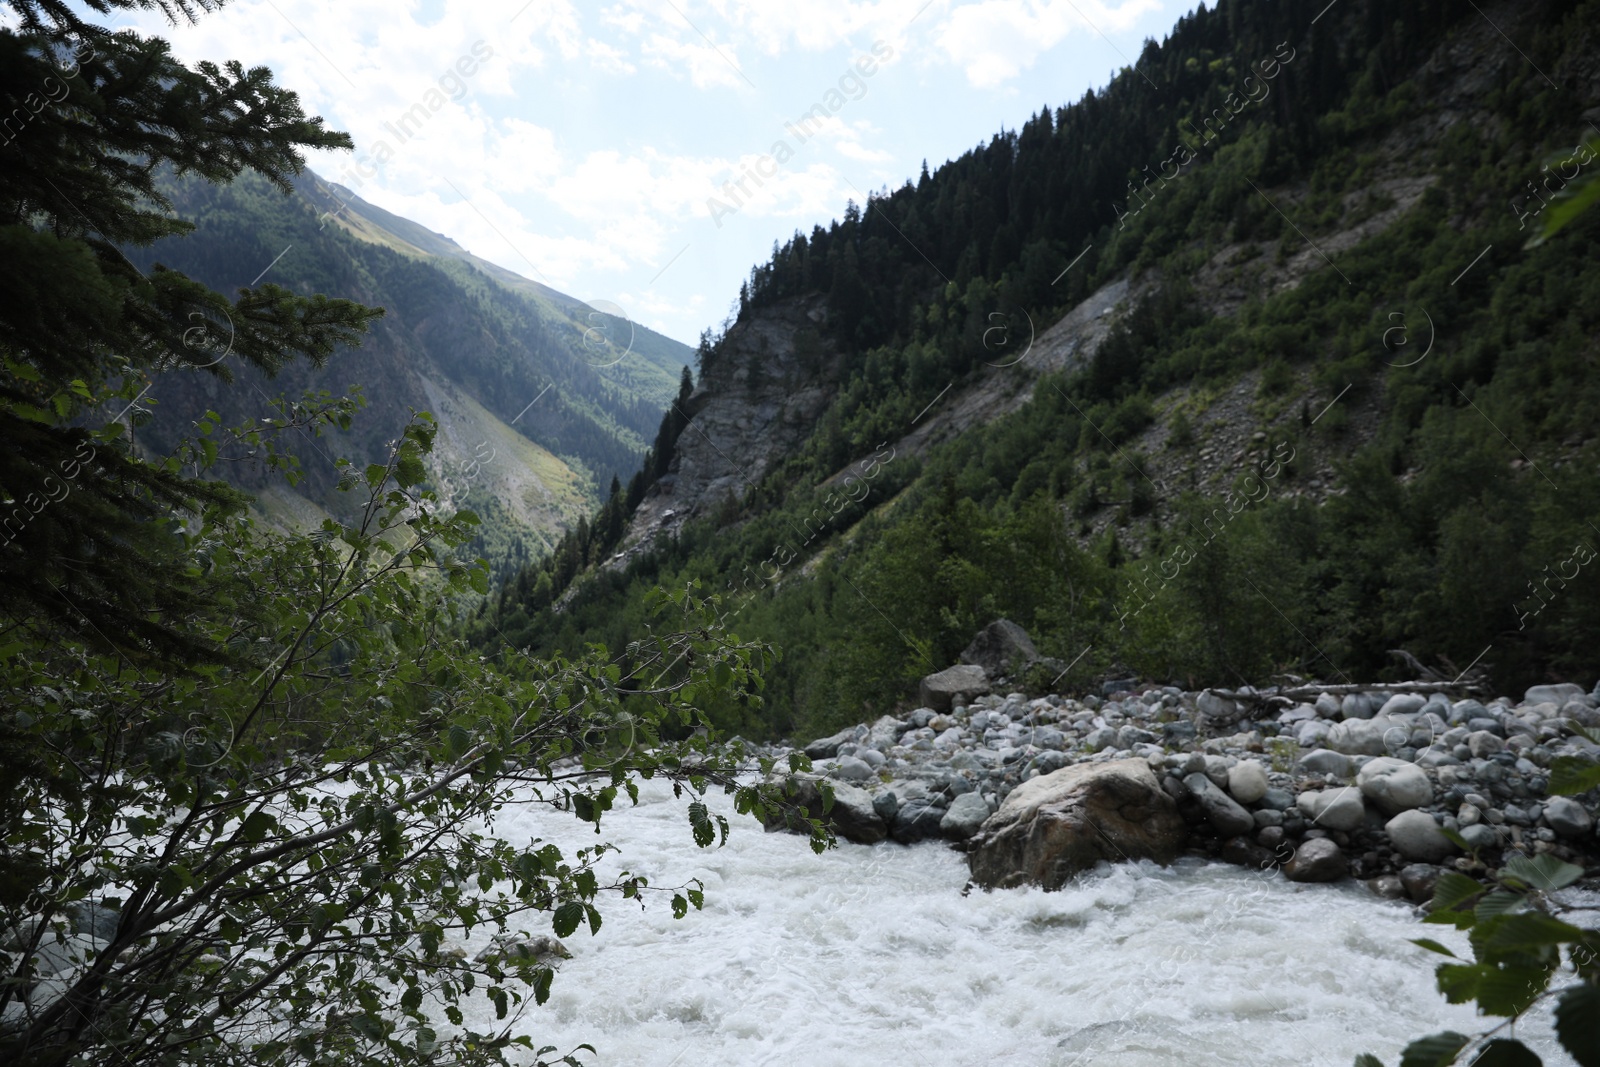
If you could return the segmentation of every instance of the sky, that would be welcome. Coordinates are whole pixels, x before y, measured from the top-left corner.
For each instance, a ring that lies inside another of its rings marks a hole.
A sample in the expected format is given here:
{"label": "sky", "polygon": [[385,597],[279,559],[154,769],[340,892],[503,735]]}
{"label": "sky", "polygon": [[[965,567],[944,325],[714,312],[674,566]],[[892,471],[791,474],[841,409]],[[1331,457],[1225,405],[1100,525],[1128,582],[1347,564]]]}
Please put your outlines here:
{"label": "sky", "polygon": [[841,216],[848,202],[916,178],[925,159],[931,169],[1048,107],[1071,103],[1136,58],[1146,37],[1160,40],[1191,4],[1169,0],[625,0],[580,6],[565,0],[236,0],[192,25],[169,26],[158,14],[123,14],[109,24],[165,36],[183,61],[234,59],[272,69],[279,84],[298,93],[306,111],[353,135],[355,153],[311,153],[311,169],[378,205],[444,234],[485,259],[589,302],[607,301],[638,322],[689,344],[725,319],[753,265],[769,258],[774,243]]}

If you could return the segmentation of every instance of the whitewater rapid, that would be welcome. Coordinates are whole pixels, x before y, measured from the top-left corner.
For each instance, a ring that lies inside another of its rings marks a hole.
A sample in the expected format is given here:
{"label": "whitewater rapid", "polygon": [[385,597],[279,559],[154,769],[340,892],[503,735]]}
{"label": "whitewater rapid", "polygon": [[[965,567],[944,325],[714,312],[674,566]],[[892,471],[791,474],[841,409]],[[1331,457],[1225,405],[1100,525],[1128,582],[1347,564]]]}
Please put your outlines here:
{"label": "whitewater rapid", "polygon": [[[664,898],[643,911],[630,901],[609,900],[598,936],[581,930],[565,940],[575,957],[562,965],[547,1004],[529,1009],[517,1030],[564,1052],[585,1041],[599,1054],[579,1053],[580,1062],[635,1067],[711,1064],[904,1067],[967,1064],[1049,1067],[1287,1064],[1348,1067],[1361,1051],[1393,1064],[1407,1040],[1444,1029],[1474,1033],[1488,1022],[1438,996],[1432,972],[1439,958],[1407,941],[1428,935],[1461,951],[1466,939],[1447,927],[1420,925],[1407,905],[1381,901],[1358,886],[1303,885],[1229,866],[1186,861],[1166,870],[1147,863],[1102,868],[1062,891],[1015,890],[964,894],[965,858],[939,843],[852,845],[816,856],[797,835],[767,834],[720,796],[706,798],[734,824],[727,846],[703,850],[694,847],[681,801],[659,783],[642,783],[640,806],[606,814],[601,838],[621,846],[621,865],[664,886],[697,877],[705,882],[706,908],[675,921]],[[525,805],[504,809],[493,831],[518,844],[537,836],[573,849],[597,840],[570,816]],[[1547,1023],[1518,1031],[1553,1064],[1572,1062],[1550,1049]],[[475,1001],[470,1019],[492,1029],[493,1013]]]}

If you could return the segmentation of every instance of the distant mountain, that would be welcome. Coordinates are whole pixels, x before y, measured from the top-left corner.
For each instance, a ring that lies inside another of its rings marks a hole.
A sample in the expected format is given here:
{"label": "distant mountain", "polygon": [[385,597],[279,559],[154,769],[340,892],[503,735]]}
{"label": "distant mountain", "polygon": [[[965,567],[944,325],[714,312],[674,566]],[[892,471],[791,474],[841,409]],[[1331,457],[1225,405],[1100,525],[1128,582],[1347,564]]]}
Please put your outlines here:
{"label": "distant mountain", "polygon": [[1460,6],[1432,0],[1228,0],[1194,9],[1101,90],[1050,110],[780,246],[742,286],[737,320],[701,347],[697,387],[674,408],[626,500],[628,517],[578,526],[551,555],[503,584],[479,636],[485,646],[623,648],[640,634],[650,590],[698,583],[722,595],[733,632],[780,648],[761,705],[715,708],[719,724],[738,733],[820,736],[864,718],[914,707],[918,676],[953,663],[978,629],[1003,616],[1025,627],[1061,670],[1044,681],[1075,690],[1128,674],[1195,687],[1285,674],[1336,679],[1413,676],[1401,649],[1450,676],[1480,668],[1505,692],[1600,669],[1600,474],[1600,273],[1593,256],[1600,210],[1543,244],[1529,240],[1595,154],[1585,146],[1600,129],[1599,0]]}
{"label": "distant mountain", "polygon": [[614,477],[626,481],[638,467],[664,410],[676,394],[693,349],[625,319],[478,258],[447,237],[365,201],[308,171],[288,198],[254,175],[224,187],[173,177],[165,186],[179,215],[197,224],[193,234],[127,253],[144,270],[162,263],[226,293],[268,280],[302,293],[348,298],[387,309],[360,347],[337,354],[322,370],[293,364],[272,380],[245,370],[231,387],[191,372],[168,374],[149,394],[157,417],[139,429],[138,438],[153,449],[166,449],[208,408],[232,422],[271,415],[269,399],[321,388],[339,394],[358,384],[368,404],[347,436],[305,441],[298,451],[307,476],[294,491],[247,469],[232,474],[239,487],[256,492],[259,511],[274,523],[309,522],[336,505],[334,455],[365,461],[377,456],[416,410],[430,411],[440,422],[431,483],[449,503],[473,508],[485,520],[479,549],[501,570],[541,556],[560,534],[595,509]]}

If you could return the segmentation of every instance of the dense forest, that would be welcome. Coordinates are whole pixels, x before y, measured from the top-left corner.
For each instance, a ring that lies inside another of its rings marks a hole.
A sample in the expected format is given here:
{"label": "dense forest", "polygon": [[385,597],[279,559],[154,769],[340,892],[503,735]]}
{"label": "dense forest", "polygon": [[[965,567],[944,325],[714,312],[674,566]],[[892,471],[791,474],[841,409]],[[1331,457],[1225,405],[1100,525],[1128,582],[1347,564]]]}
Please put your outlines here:
{"label": "dense forest", "polygon": [[[478,624],[480,642],[549,651],[600,641],[617,648],[638,632],[643,592],[695,580],[726,595],[739,631],[770,641],[784,652],[766,709],[722,708],[728,726],[762,736],[824,732],[910,698],[918,675],[949,664],[978,627],[1002,615],[1024,624],[1048,653],[1075,665],[1063,687],[1112,671],[1189,684],[1235,683],[1283,672],[1332,678],[1386,676],[1400,647],[1435,665],[1486,666],[1504,688],[1599,668],[1600,590],[1595,568],[1563,564],[1594,555],[1600,487],[1595,461],[1600,276],[1591,254],[1598,223],[1592,212],[1549,241],[1529,242],[1533,178],[1577,157],[1595,74],[1585,52],[1599,13],[1592,2],[1537,3],[1512,30],[1517,46],[1465,71],[1431,59],[1448,41],[1493,32],[1472,9],[1441,3],[1310,5],[1243,1],[1195,11],[1101,92],[1050,111],[778,248],[741,289],[740,320],[809,293],[827,294],[830,333],[847,360],[834,400],[804,449],[745,493],[642,556],[569,585],[579,566],[605,558],[614,520],[592,524],[565,564],[536,565],[501,589]],[[995,307],[1023,307],[1043,325],[1120,275],[1150,283],[1085,368],[1042,378],[1024,410],[918,457],[887,465],[864,501],[828,506],[830,475],[899,436],[941,390],[994,372],[984,336]],[[1230,498],[1194,491],[1156,499],[1141,435],[1161,426],[1166,449],[1191,449],[1197,399],[1247,382],[1254,416],[1284,436],[1263,498],[1240,495],[1257,466],[1239,461]],[[1245,293],[1233,313],[1217,314],[1200,277],[1219,251],[1284,272],[1292,256],[1393,206],[1380,180],[1413,175],[1427,187],[1399,220],[1284,286]],[[1396,313],[1420,307],[1436,327],[1430,357],[1405,366],[1385,342]],[[820,506],[833,533],[776,574],[749,579]],[[1286,492],[1316,459],[1336,463],[1337,487],[1316,501]],[[728,377],[722,334],[701,341],[700,388]],[[685,422],[669,412],[653,451],[664,456]],[[1477,108],[1472,121],[1437,122],[1441,101]],[[1482,96],[1458,103],[1464,77]]]}

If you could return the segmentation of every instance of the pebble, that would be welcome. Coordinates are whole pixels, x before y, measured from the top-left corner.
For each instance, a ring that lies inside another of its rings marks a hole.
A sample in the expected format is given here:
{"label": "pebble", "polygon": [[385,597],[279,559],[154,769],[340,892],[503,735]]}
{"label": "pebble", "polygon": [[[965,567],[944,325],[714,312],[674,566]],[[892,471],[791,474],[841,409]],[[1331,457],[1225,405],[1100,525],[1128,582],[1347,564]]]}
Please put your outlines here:
{"label": "pebble", "polygon": [[[1600,747],[1572,733],[1573,721],[1600,721],[1600,692],[1562,685],[1532,688],[1522,700],[1448,700],[1443,694],[1325,694],[1283,712],[1263,708],[1259,713],[1214,695],[1138,686],[1101,697],[976,696],[944,713],[928,707],[852,727],[806,746],[824,774],[870,791],[872,809],[899,842],[934,836],[959,842],[971,835],[1020,782],[1079,763],[1134,757],[1148,760],[1167,794],[1205,815],[1189,850],[1264,868],[1293,865],[1297,881],[1356,876],[1377,895],[1426,901],[1442,864],[1450,865],[1457,851],[1440,828],[1454,829],[1473,851],[1498,864],[1508,851],[1547,852],[1592,867],[1600,860],[1595,811],[1579,798],[1546,796],[1550,766],[1560,757],[1600,758]],[[1235,720],[1207,732],[1196,705]]]}

